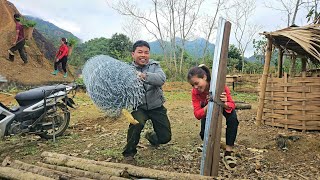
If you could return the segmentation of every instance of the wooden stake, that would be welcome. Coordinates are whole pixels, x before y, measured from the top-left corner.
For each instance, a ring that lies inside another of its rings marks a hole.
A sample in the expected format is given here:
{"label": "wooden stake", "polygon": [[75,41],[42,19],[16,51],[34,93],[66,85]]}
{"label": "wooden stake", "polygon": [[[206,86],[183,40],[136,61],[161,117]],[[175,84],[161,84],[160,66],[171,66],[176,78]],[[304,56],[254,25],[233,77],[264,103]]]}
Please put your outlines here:
{"label": "wooden stake", "polygon": [[259,103],[256,120],[256,125],[260,126],[261,124],[263,111],[264,105],[265,94],[267,82],[269,70],[270,63],[271,59],[272,51],[272,41],[271,37],[267,37],[268,41],[267,42],[267,47],[266,56],[265,60],[264,69],[261,82],[260,84],[261,90],[260,88],[259,99]]}
{"label": "wooden stake", "polygon": [[224,20],[220,18],[219,24],[220,28],[217,39],[218,43],[216,43],[215,57],[214,57],[212,69],[212,78],[210,84],[210,89],[209,93],[213,98],[213,102],[209,102],[206,120],[204,141],[204,145],[201,164],[201,174],[208,176],[217,176],[218,174],[220,154],[220,143],[221,135],[222,119],[223,107],[216,102],[220,102],[220,95],[224,90],[226,78],[227,61],[229,41],[231,27],[231,23]]}

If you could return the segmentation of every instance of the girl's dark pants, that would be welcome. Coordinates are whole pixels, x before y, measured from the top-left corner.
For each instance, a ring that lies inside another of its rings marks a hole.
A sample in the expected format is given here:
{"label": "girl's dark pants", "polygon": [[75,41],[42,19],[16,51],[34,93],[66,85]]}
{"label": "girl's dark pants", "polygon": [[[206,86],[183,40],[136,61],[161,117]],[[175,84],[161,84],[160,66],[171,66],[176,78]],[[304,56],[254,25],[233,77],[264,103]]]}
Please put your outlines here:
{"label": "girl's dark pants", "polygon": [[[237,115],[235,110],[234,110],[230,113],[228,113],[223,110],[223,114],[226,119],[226,126],[227,124],[226,133],[226,145],[233,146],[236,139],[239,122],[237,118]],[[206,118],[202,118],[204,119],[201,119],[201,130],[199,134],[202,140],[204,139],[205,126],[206,122]]]}
{"label": "girl's dark pants", "polygon": [[58,66],[61,62],[62,64],[62,68],[65,73],[67,72],[66,68],[67,60],[67,56],[64,56],[62,59],[57,62],[54,63],[54,69],[57,70],[58,68]]}

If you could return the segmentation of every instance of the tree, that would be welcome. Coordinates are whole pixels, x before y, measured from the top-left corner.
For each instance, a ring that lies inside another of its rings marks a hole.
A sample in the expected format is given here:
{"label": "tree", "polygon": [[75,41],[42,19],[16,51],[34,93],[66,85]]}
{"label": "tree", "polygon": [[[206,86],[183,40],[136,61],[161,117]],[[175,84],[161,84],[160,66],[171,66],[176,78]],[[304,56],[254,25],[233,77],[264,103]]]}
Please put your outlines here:
{"label": "tree", "polygon": [[254,51],[254,57],[258,60],[263,64],[264,64],[265,55],[266,51],[267,41],[265,37],[264,37],[260,40],[253,39],[253,46],[255,50]]}
{"label": "tree", "polygon": [[136,41],[141,39],[141,30],[140,23],[134,18],[130,18],[130,17],[125,20],[125,23],[122,24],[122,28],[125,33],[130,39],[131,42],[136,42]]}
{"label": "tree", "polygon": [[239,70],[240,71],[242,66],[241,61],[242,58],[240,50],[234,45],[232,43],[229,48],[228,55],[228,61],[227,66],[229,74],[230,73],[234,73],[235,70]]}
{"label": "tree", "polygon": [[202,62],[205,62],[205,58],[207,53],[209,41],[211,40],[212,34],[214,32],[214,28],[216,24],[216,21],[217,17],[221,10],[225,9],[225,7],[223,7],[227,0],[217,0],[217,2],[215,6],[215,10],[213,16],[209,15],[205,15],[205,18],[203,23],[202,24],[202,28],[201,28],[205,35],[205,37],[206,41],[205,46],[203,50],[202,57]]}
{"label": "tree", "polygon": [[[133,18],[137,20],[144,29],[158,41],[164,53],[164,57],[166,64],[170,70],[170,72],[174,72],[175,77],[178,73],[182,73],[182,69],[184,61],[183,53],[184,52],[180,53],[180,60],[178,63],[177,47],[181,48],[183,52],[185,50],[184,45],[187,39],[191,37],[193,33],[196,29],[196,23],[199,17],[200,6],[201,7],[204,0],[150,0],[151,5],[152,5],[150,9],[142,9],[132,1],[126,0],[119,0],[114,3],[109,5],[114,9],[117,10],[119,14]],[[180,44],[176,43],[176,36],[181,38]],[[165,43],[169,41],[171,43]]]}
{"label": "tree", "polygon": [[295,24],[296,16],[298,12],[300,7],[305,3],[303,0],[280,0],[278,1],[266,2],[265,5],[267,7],[281,12],[282,13],[286,14],[286,18],[285,20],[287,24],[288,27]]}
{"label": "tree", "polygon": [[312,23],[316,24],[320,24],[320,13],[318,12],[318,8],[319,0],[313,0],[312,4],[311,2],[307,2],[307,8],[311,8],[308,11],[308,13],[306,17],[308,20],[308,22],[312,21]]}
{"label": "tree", "polygon": [[233,8],[230,9],[228,14],[234,26],[234,30],[233,31],[237,42],[237,46],[241,53],[242,59],[241,58],[242,64],[242,69],[241,71],[243,72],[245,64],[244,54],[249,44],[249,42],[250,44],[257,33],[261,28],[261,26],[254,24],[250,24],[249,18],[251,17],[256,7],[255,4],[255,0],[235,0],[235,5],[234,3]]}
{"label": "tree", "polygon": [[191,33],[194,28],[195,23],[198,18],[199,11],[202,4],[204,0],[177,0],[174,2],[178,2],[178,6],[176,6],[178,13],[178,21],[180,34],[181,40],[181,46],[180,46],[182,50],[180,58],[179,72],[181,75],[182,71],[183,59],[184,59],[185,43],[188,37]]}
{"label": "tree", "polygon": [[103,38],[95,38],[83,43],[82,43],[76,46],[72,54],[72,58],[70,58],[70,64],[76,66],[82,66],[87,60],[96,55],[105,54],[103,55],[108,55],[109,49],[108,43],[109,45],[109,39]]}
{"label": "tree", "polygon": [[116,59],[126,60],[130,60],[131,58],[130,54],[132,46],[133,45],[129,38],[126,35],[117,33],[113,35],[109,41],[109,45],[108,43],[109,49],[109,50],[108,54],[112,57]]}
{"label": "tree", "polygon": [[[167,44],[165,43],[165,39],[167,36],[164,30],[165,28],[169,29],[171,28],[164,27],[169,23],[160,21],[164,19],[159,18],[161,11],[159,10],[163,4],[163,3],[158,0],[151,0],[152,2],[152,8],[150,9],[144,10],[140,9],[137,5],[135,5],[133,1],[127,0],[120,0],[116,1],[112,1],[114,2],[112,3],[109,2],[109,6],[117,11],[119,14],[133,18],[139,22],[143,29],[150,33],[160,44],[161,47],[163,51],[167,66],[169,67],[169,64],[167,60]],[[168,14],[163,14],[163,18],[164,17],[168,16]]]}

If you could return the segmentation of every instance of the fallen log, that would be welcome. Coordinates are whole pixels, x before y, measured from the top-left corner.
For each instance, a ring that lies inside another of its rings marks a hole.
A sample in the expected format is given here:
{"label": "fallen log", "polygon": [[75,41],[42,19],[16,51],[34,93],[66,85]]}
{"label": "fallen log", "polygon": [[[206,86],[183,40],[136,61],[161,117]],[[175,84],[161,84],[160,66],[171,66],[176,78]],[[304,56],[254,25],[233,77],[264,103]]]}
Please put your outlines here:
{"label": "fallen log", "polygon": [[105,162],[90,160],[75,157],[69,156],[62,154],[48,152],[44,152],[40,155],[46,159],[50,158],[55,159],[54,162],[46,162],[49,163],[57,163],[61,165],[64,164],[68,164],[65,162],[74,162],[71,164],[85,164],[89,166],[93,165],[97,165],[107,167],[125,170],[130,174],[128,175],[138,178],[164,179],[183,179],[187,180],[188,179],[192,180],[197,179],[197,180],[208,179],[214,179],[213,177],[197,175],[195,174],[180,173],[161,171],[162,170],[157,170],[141,167],[133,166],[133,165],[117,163]]}
{"label": "fallen log", "polygon": [[37,166],[29,164],[17,160],[13,160],[9,165],[9,167],[22,170],[36,174],[42,175],[43,176],[52,178],[56,179],[60,179],[77,180],[89,180],[88,178],[84,178],[75,176],[71,174],[66,173],[57,171],[50,169]]}
{"label": "fallen log", "polygon": [[53,180],[55,179],[51,178],[36,174],[30,172],[22,171],[24,170],[19,170],[9,167],[0,167],[0,179],[7,179],[24,180]]}
{"label": "fallen log", "polygon": [[[45,157],[43,160],[43,162],[50,164],[61,166],[65,166],[69,167],[83,170],[97,173],[110,175],[112,176],[116,176],[120,177],[121,173],[122,175],[123,170],[107,167],[95,165],[96,164],[83,163],[83,161],[76,160],[74,161],[64,158],[66,157],[59,158]],[[86,159],[81,159],[84,160]]]}
{"label": "fallen log", "polygon": [[236,107],[236,109],[251,109],[251,105],[246,103],[235,103]]}
{"label": "fallen log", "polygon": [[43,167],[56,170],[59,171],[68,173],[84,177],[89,178],[101,180],[125,180],[126,178],[112,176],[110,175],[102,174],[86,171],[73,168],[66,167],[54,165],[38,162],[37,164],[42,167]]}

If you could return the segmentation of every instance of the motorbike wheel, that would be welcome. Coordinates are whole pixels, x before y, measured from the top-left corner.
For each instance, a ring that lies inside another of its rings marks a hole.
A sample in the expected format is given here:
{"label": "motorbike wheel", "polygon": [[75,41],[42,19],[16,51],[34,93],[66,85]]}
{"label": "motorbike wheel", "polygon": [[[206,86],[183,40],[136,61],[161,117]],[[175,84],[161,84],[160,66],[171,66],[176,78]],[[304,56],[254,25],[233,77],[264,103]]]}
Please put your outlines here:
{"label": "motorbike wheel", "polygon": [[39,134],[40,137],[47,139],[53,139],[53,135],[55,135],[55,137],[61,136],[66,130],[68,128],[70,120],[70,113],[68,110],[67,106],[64,104],[57,104],[57,111],[55,112],[55,116],[51,116],[45,117],[44,122],[53,122],[54,119],[55,128],[54,129],[52,128],[44,130],[43,133]]}

